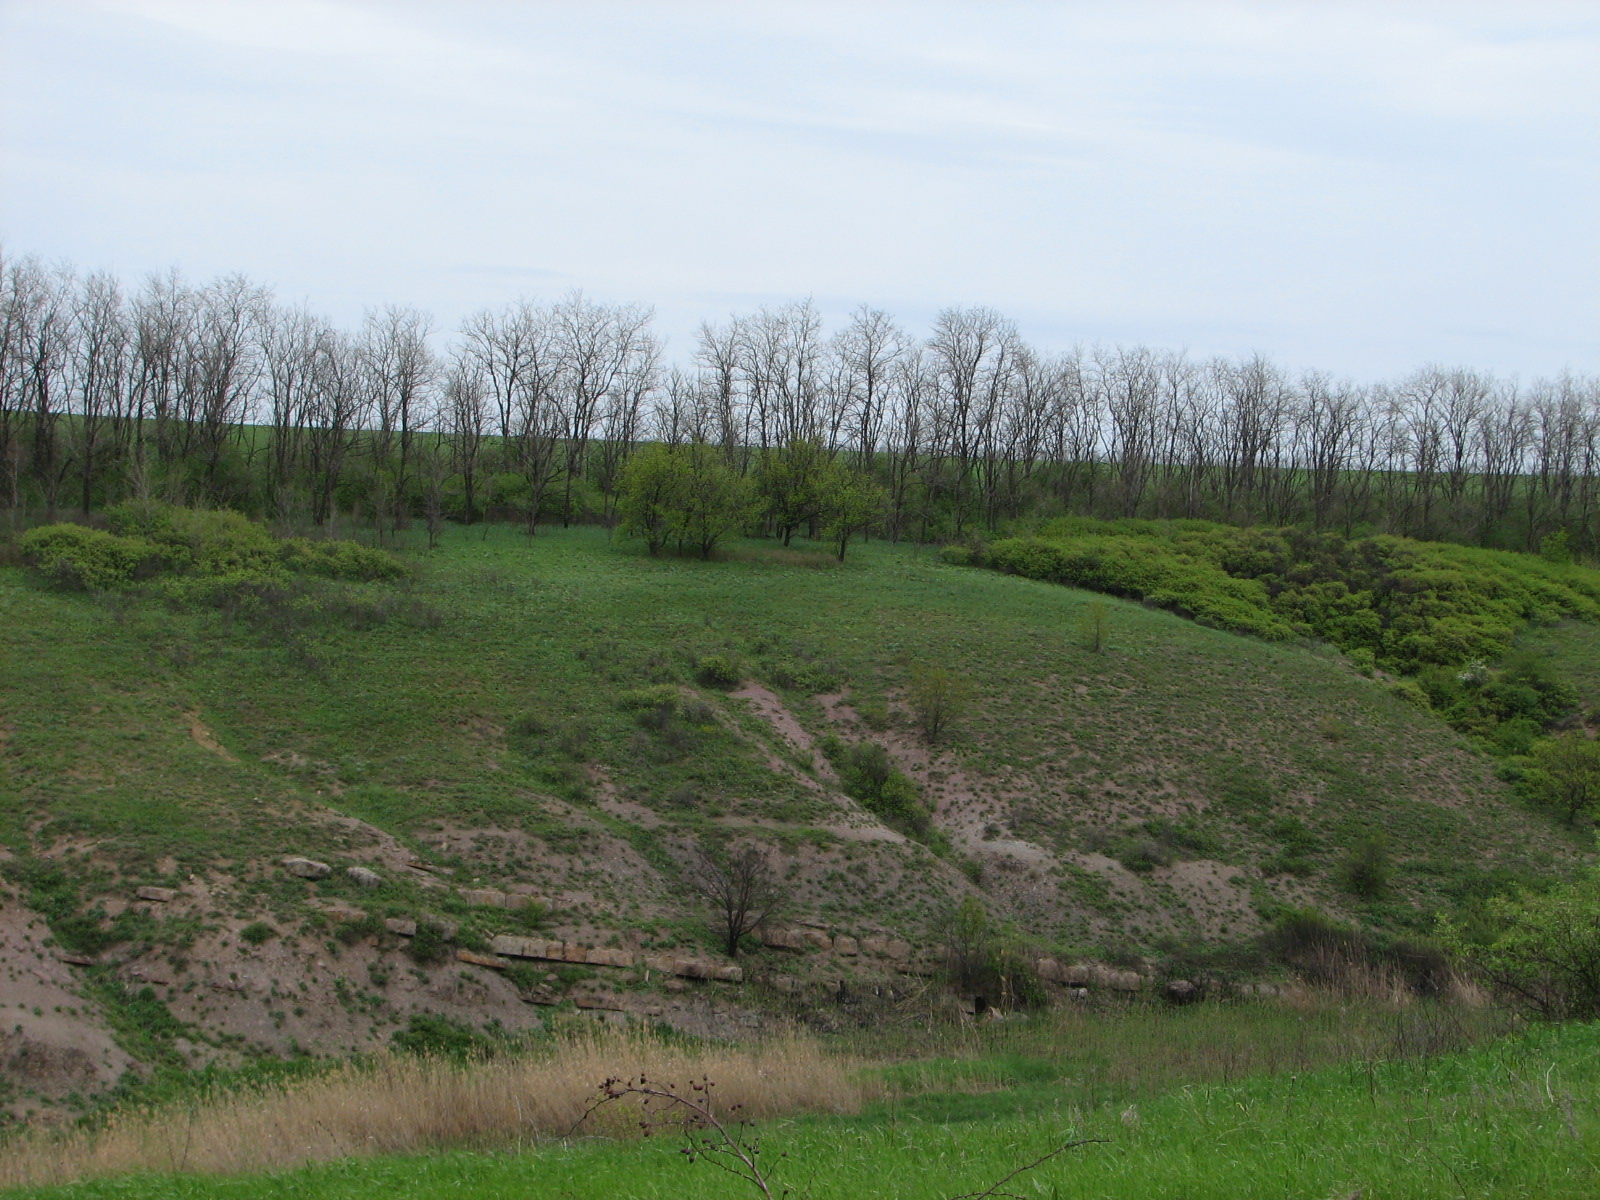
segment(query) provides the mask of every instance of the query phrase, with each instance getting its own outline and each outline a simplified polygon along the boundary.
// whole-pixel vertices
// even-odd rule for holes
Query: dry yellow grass
[[[526,1057],[471,1063],[393,1056],[341,1067],[325,1075],[276,1090],[227,1097],[182,1114],[169,1108],[117,1115],[101,1130],[26,1135],[0,1148],[0,1186],[38,1186],[102,1175],[146,1171],[227,1173],[287,1168],[310,1161],[463,1146],[507,1146],[565,1135],[595,1098],[602,1080],[646,1073],[652,1080],[683,1085],[706,1076],[715,1081],[715,1107],[757,1119],[798,1112],[856,1112],[876,1091],[853,1061],[828,1053],[804,1038],[787,1037],[752,1046],[696,1048],[670,1044],[645,1031],[601,1030],[560,1038],[549,1051]],[[638,1132],[635,1119],[614,1107],[591,1118],[580,1132],[625,1136]]]

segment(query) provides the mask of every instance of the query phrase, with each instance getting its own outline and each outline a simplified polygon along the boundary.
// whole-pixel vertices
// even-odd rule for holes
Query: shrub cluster
[[[1312,909],[1291,909],[1282,913],[1260,939],[1260,946],[1270,960],[1289,967],[1309,981],[1338,986],[1351,981],[1352,975],[1361,971],[1386,970],[1394,973],[1413,993],[1426,996],[1444,993],[1452,981],[1452,961],[1441,947],[1407,939],[1386,939],[1335,921]]]
[[[264,527],[234,512],[186,509],[153,501],[121,505],[108,510],[106,531],[72,524],[54,524],[27,531],[18,542],[25,561],[59,587],[100,592],[126,589],[148,581],[158,592],[180,602],[217,603],[240,592],[287,585],[297,575],[349,581],[390,581],[405,575],[406,567],[389,553],[350,542],[276,538]]]
[[[1004,1009],[1040,1007],[1049,1001],[1037,971],[1035,958],[1010,930],[994,922],[976,896],[969,895],[944,918],[945,970],[948,984],[957,991],[982,996],[989,1005]]]
[[[1045,523],[1037,535],[1009,538],[950,556],[1007,572],[1144,601],[1216,627],[1278,641],[1312,636],[1398,672],[1412,673],[1432,665],[1457,666],[1502,655],[1525,623],[1568,616],[1600,622],[1600,572],[1543,557],[1384,536],[1359,538],[1295,529],[1246,529],[1195,521],[1098,521],[1075,519]]]
[[[914,781],[895,767],[883,747],[871,742],[845,743],[832,734],[822,740],[821,747],[840,776],[842,790],[887,825],[943,854],[948,852],[948,843],[941,831],[937,829]]]

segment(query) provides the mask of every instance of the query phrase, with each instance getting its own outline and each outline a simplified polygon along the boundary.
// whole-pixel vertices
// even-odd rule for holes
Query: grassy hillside
[[[0,568],[0,813],[15,898],[48,924],[58,947],[81,954],[103,1014],[147,1060],[189,1064],[258,1047],[334,1049],[386,1037],[417,1011],[445,1012],[467,1023],[537,1024],[529,993],[593,987],[594,969],[498,973],[439,959],[383,929],[383,918],[458,923],[457,944],[472,952],[506,931],[710,954],[716,942],[684,879],[693,846],[749,839],[774,847],[794,895],[790,916],[851,937],[891,934],[931,952],[943,913],[968,894],[1037,949],[1132,962],[1189,944],[1247,939],[1284,906],[1314,906],[1397,935],[1512,881],[1567,870],[1587,841],[1524,809],[1460,735],[1323,649],[1247,639],[1130,602],[1112,601],[1104,650],[1090,653],[1078,634],[1090,593],[944,564],[930,551],[871,543],[847,560],[736,542],[722,561],[654,559],[589,527],[527,537],[506,527],[451,528],[437,551],[413,550],[414,575],[399,583],[343,583],[209,606],[154,593],[62,593],[17,567]],[[832,762],[853,743],[880,746],[933,812],[933,832],[907,836],[846,795]],[[858,966],[763,950],[745,987],[673,1000],[662,1017],[713,1033],[738,1009],[790,994],[777,985]],[[911,675],[933,664],[970,683],[972,699],[940,745],[927,747],[905,704]],[[473,883],[534,893],[540,902],[519,910],[485,906],[456,890]],[[310,855],[337,868],[311,884],[277,866],[283,855]],[[379,870],[381,885],[363,889],[341,872],[359,862]],[[1388,882],[1361,883],[1361,855],[1378,856]],[[172,902],[136,903],[139,885],[176,888]],[[139,996],[173,1014],[170,1024],[138,1016]]]

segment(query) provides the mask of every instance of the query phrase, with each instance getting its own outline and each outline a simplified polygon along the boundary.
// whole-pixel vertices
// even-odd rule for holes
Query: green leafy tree
[[[1002,1010],[1037,1006],[1045,1001],[1044,990],[1028,953],[1009,931],[994,924],[979,897],[969,894],[942,921],[948,982],[955,990],[983,996],[986,1003]]]
[[[888,498],[884,489],[862,472],[836,464],[829,469],[824,480],[820,510],[820,517],[824,534],[833,543],[838,560],[844,562],[848,544],[853,536],[871,526],[883,513]]]
[[[834,472],[825,450],[815,439],[796,439],[788,445],[769,452],[762,458],[757,475],[757,490],[762,511],[785,546],[789,545],[796,530],[817,521],[826,503],[826,493]]]
[[[691,546],[708,560],[718,542],[751,521],[754,508],[749,482],[729,467],[718,448],[703,443],[683,447],[685,471],[675,532],[680,545]]]
[[[1579,816],[1600,811],[1600,742],[1588,737],[1579,730],[1535,743],[1529,756],[1530,766],[1524,777],[1525,784],[1537,802],[1563,814],[1568,823],[1575,823]]]
[[[708,559],[719,542],[751,519],[752,504],[749,484],[728,466],[717,448],[703,443],[678,446],[652,445],[637,452],[621,474],[617,504],[623,533],[643,538],[651,554],[656,556],[668,544],[676,542],[680,549],[692,548]]]
[[[644,447],[632,456],[621,474],[617,504],[622,533],[643,538],[651,555],[656,557],[671,538],[681,507],[687,465],[683,448],[657,444]]]

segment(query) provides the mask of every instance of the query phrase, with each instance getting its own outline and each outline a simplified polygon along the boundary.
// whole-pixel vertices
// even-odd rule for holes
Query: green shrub
[[[1381,837],[1375,835],[1362,840],[1339,862],[1335,875],[1340,886],[1350,894],[1364,900],[1375,900],[1387,895],[1393,872],[1386,846]]]
[[[405,564],[385,551],[345,540],[326,540],[288,539],[281,544],[280,560],[292,571],[340,580],[376,582],[400,579],[408,573]]]
[[[628,690],[619,695],[617,699],[618,706],[627,711],[637,712],[664,708],[670,712],[676,711],[681,701],[681,694],[676,686],[668,684],[660,684],[647,687]]]
[[[840,775],[842,790],[885,823],[918,840],[926,842],[935,834],[931,816],[914,781],[894,766],[883,746],[868,742],[845,744],[830,735],[820,744]]]
[[[344,541],[277,540],[265,527],[227,510],[194,510],[153,502],[119,505],[107,511],[108,532],[67,524],[40,527],[25,534],[18,544],[24,559],[60,587],[108,592],[154,578],[163,597],[179,605],[224,606],[245,594],[287,584],[297,574],[358,581],[384,581],[400,578],[407,570],[401,562],[385,552]]]
[[[1437,930],[1446,947],[1471,964],[1508,1003],[1546,1019],[1593,1019],[1600,1016],[1600,868],[1593,868],[1578,882],[1561,885],[1541,894],[1524,890],[1514,896],[1492,896],[1485,905],[1487,930],[1477,938],[1442,917]]]
[[[437,924],[430,922],[418,922],[415,935],[406,941],[404,948],[405,952],[411,959],[419,964],[426,965],[442,961],[448,956],[449,950],[443,931]]]
[[[939,551],[939,557],[942,562],[957,566],[965,566],[974,565],[974,556],[972,551],[969,547],[961,545],[946,545]]]
[[[1574,823],[1580,815],[1600,812],[1600,741],[1590,738],[1580,731],[1573,731],[1554,738],[1543,739],[1533,747],[1523,774],[1523,791],[1536,803],[1561,814],[1568,823]]]
[[[54,524],[35,528],[24,533],[19,540],[19,549],[25,561],[56,586],[71,590],[108,591],[128,587],[141,578],[160,570],[166,560],[161,548],[144,539],[127,538],[73,524]]]
[[[271,925],[264,921],[255,921],[241,929],[239,935],[241,940],[253,946],[259,945],[276,936],[278,931]]]
[[[1002,1010],[1039,1007],[1048,1002],[1047,993],[1037,973],[1034,956],[1007,930],[992,922],[979,898],[969,895],[941,920],[946,950],[945,971],[948,985],[957,991],[983,998],[987,1006]]]
[[[703,686],[717,688],[725,690],[737,687],[745,676],[745,664],[737,656],[730,654],[711,654],[700,657],[696,670],[696,678]]]
[[[500,1040],[486,1036],[461,1023],[440,1015],[425,1013],[411,1015],[406,1028],[395,1033],[391,1039],[394,1046],[409,1053],[424,1056],[464,1059],[493,1057],[500,1048]]]
[[[1525,725],[1499,735],[1501,725],[1529,720],[1548,726],[1571,709],[1572,695],[1525,665],[1455,681],[1463,665],[1492,663],[1510,651],[1517,634],[1526,624],[1568,617],[1600,623],[1600,572],[1574,565],[1557,536],[1540,557],[1384,536],[1355,538],[1298,529],[1244,529],[1201,522],[1072,519],[1043,522],[1035,535],[1003,539],[988,547],[986,564],[1001,571],[1144,601],[1204,624],[1272,640],[1316,637],[1344,651],[1357,671],[1370,674],[1379,668],[1420,678],[1395,684],[1395,693],[1410,703],[1431,706],[1493,753],[1513,753],[1526,746]]]

